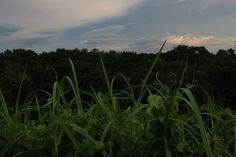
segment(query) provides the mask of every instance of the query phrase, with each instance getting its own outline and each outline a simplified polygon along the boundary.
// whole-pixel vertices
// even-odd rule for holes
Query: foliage
[[[147,73],[143,82],[138,85],[134,85],[125,75],[116,75],[113,79],[109,79],[108,71],[105,60],[101,59],[104,78],[107,89],[105,92],[95,88],[84,90],[80,88],[79,83],[80,76],[76,72],[74,64],[70,61],[73,77],[66,76],[61,79],[54,82],[50,92],[42,90],[29,96],[27,100],[23,104],[19,105],[18,99],[14,110],[8,105],[2,92],[0,90],[0,156],[76,156],[102,156],[106,157],[113,156],[138,156],[142,157],[157,156],[165,156],[169,157],[174,156],[213,157],[232,157],[236,155],[236,125],[236,113],[228,109],[217,107],[204,90],[197,86],[190,85],[183,88],[179,86],[175,88],[166,86],[157,79],[153,80],[150,74],[158,60],[158,56]],[[202,104],[197,104],[193,91],[197,88],[205,98]],[[116,83],[121,81],[124,82],[124,88],[120,89],[113,88]],[[22,82],[19,88],[20,90],[24,84]],[[46,98],[46,101],[40,98],[42,97]],[[140,98],[135,93],[139,94]]]
[[[68,60],[70,57],[75,65],[75,69],[80,78],[78,81],[81,89],[90,89],[91,86],[99,91],[105,91],[107,85],[103,79],[102,67],[100,65],[100,54],[103,59],[103,61],[107,68],[108,78],[112,78],[119,74],[123,74],[129,78],[133,84],[141,84],[146,72],[150,66],[155,57],[155,54],[141,54],[133,52],[128,52],[116,53],[114,50],[107,53],[96,49],[89,51],[85,49],[80,50],[78,49],[71,50],[63,49],[58,49],[54,52],[44,53],[38,54],[30,50],[18,49],[8,50],[3,53],[0,53],[0,87],[9,105],[14,106],[14,100],[17,96],[17,87],[21,80],[23,72],[25,71],[25,79],[22,87],[20,103],[24,103],[27,98],[29,92],[35,92],[39,90],[51,91],[53,82],[60,80],[66,75],[73,78]],[[203,47],[190,47],[181,45],[165,53],[161,53],[158,62],[158,66],[154,67],[150,74],[150,82],[154,82],[157,77],[164,84],[165,84],[172,89],[178,88],[180,83],[183,87],[187,84],[192,83],[203,86],[207,90],[217,103],[235,110],[236,84],[235,80],[236,76],[236,56],[232,49],[226,50],[221,50],[215,55],[210,53]],[[122,79],[117,79],[113,89],[119,90],[125,88]],[[194,90],[194,94],[198,102],[201,101],[201,96],[200,91]],[[182,71],[187,63],[185,77],[181,81]],[[69,88],[68,84],[64,84],[65,88]],[[82,94],[81,97],[88,97]],[[43,98],[38,95],[39,99]],[[137,96],[139,93],[135,93]]]

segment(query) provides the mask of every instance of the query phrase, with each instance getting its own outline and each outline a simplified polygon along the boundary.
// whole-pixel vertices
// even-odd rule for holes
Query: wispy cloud
[[[160,48],[164,41],[164,39],[156,37],[142,37],[138,39],[130,40],[128,46],[124,49],[128,51],[133,51],[149,53],[153,53],[157,52]],[[165,49],[167,48],[166,46]]]
[[[24,47],[46,47],[52,50],[57,46],[69,48],[80,47],[86,47],[91,48],[95,47],[105,49],[126,50],[150,52],[158,50],[164,39],[168,39],[168,43],[165,47],[169,47],[178,44],[198,45],[205,46],[210,49],[223,48],[232,47],[235,34],[234,29],[236,25],[236,13],[235,8],[236,4],[236,0],[168,0],[75,0],[0,0],[0,48]],[[175,30],[177,33],[172,32],[167,35],[171,30]],[[194,34],[187,34],[190,32],[194,32]],[[165,34],[164,38],[162,34]]]
[[[23,48],[28,47],[34,48],[35,47],[50,47],[48,45],[52,44],[50,50],[51,50],[57,45],[61,45],[63,38],[63,32],[70,28],[82,26],[86,24],[91,24],[97,22],[115,18],[123,16],[129,11],[129,9],[143,2],[144,0],[84,0],[17,0],[19,1],[11,0],[0,0],[0,46],[8,48],[23,47]],[[69,46],[65,43],[70,43],[74,41],[64,41],[64,47]],[[92,34],[90,34],[84,34],[88,36]],[[95,31],[90,33],[96,33]]]
[[[189,13],[191,14],[196,13],[200,13],[205,11],[209,8],[205,5],[202,5],[198,7],[193,7],[189,8]]]
[[[31,47],[38,46],[53,45],[57,40],[58,39],[54,36],[35,36],[37,37],[32,37],[24,38],[20,40],[19,41],[19,45],[20,43],[21,47]]]
[[[206,46],[210,51],[214,52],[218,50],[219,49],[225,49],[232,48],[234,43],[235,40],[236,42],[236,37],[219,37],[211,35],[209,36],[197,36],[186,34],[188,35],[184,35],[178,36],[177,35],[169,36],[165,37],[165,38],[169,44],[176,45],[183,45],[181,44],[192,46]]]
[[[20,31],[23,30],[23,27],[18,26],[13,24],[5,23],[0,23],[0,37],[4,36],[8,36]]]
[[[197,37],[192,35],[187,35],[179,36],[173,35],[175,36],[167,36],[166,38],[169,43],[174,44],[183,44],[195,46],[203,45],[205,44],[212,39],[214,39],[214,36],[201,36]]]
[[[219,50],[220,49],[225,49],[234,48],[234,43],[236,40],[236,36],[229,36],[227,37],[215,37],[206,43],[206,46],[213,52],[215,52]]]
[[[56,32],[42,32],[34,36],[23,36],[20,38],[15,38],[11,36],[5,37],[0,40],[0,51],[4,51],[6,49],[22,48],[39,50],[39,52],[42,51],[52,50],[58,48],[58,47],[62,47],[64,46],[62,41],[60,39],[61,34]]]
[[[176,0],[177,3],[182,3],[188,1],[186,0]]]
[[[111,49],[118,49],[124,46],[124,43],[123,43],[119,33],[124,30],[125,26],[123,25],[113,25],[107,27],[95,29],[91,31],[85,33],[81,35],[80,40],[79,46],[84,47],[88,46],[86,47],[94,46],[98,48],[106,49],[110,48]]]
[[[118,35],[118,33],[122,31],[124,28],[124,26],[122,25],[114,25],[110,26],[102,28],[95,29],[89,32],[83,34],[81,37],[82,42],[84,42],[84,40],[90,41],[91,40],[100,40],[102,38],[108,38],[108,40],[112,39],[114,39],[112,38],[117,39]]]
[[[223,48],[227,49],[233,46],[233,42],[236,41],[236,37],[217,37],[213,35],[203,36],[195,36],[194,34],[176,35],[150,36],[133,39],[126,39],[119,34],[126,28],[122,25],[115,25],[107,27],[93,30],[82,35],[81,37],[80,46],[85,47],[90,47],[96,45],[96,47],[104,50],[108,50],[112,49],[120,51],[133,51],[149,53],[154,53],[158,51],[165,40],[167,40],[167,44],[165,46],[164,51],[169,50],[173,48],[173,46],[179,45],[198,46],[205,46],[213,53],[217,51],[218,49]]]
[[[85,0],[87,1],[81,0],[42,0],[38,1],[32,0],[21,0],[17,1],[13,0],[0,0],[0,19],[17,25],[21,25],[25,27],[25,35],[29,34],[34,35],[38,32],[50,30],[60,29],[64,29],[69,27],[78,26],[82,25],[87,22],[93,22],[106,19],[118,17],[123,15],[132,7],[142,2],[144,0]]]
[[[130,25],[113,25],[103,28],[101,28],[93,30],[84,34],[80,37],[80,41],[79,46],[82,47],[94,47],[105,50],[111,50],[109,49],[120,51],[133,51],[151,53],[156,52],[164,41],[164,39],[156,37],[142,37],[135,39],[128,39],[121,35],[122,31]]]

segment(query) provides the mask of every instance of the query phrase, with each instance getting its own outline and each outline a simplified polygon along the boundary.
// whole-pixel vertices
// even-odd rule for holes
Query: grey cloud
[[[103,20],[117,18],[126,15],[130,9],[142,3],[145,0],[91,0],[87,1],[83,0],[30,0],[0,0],[0,19],[14,23],[20,24],[25,26],[28,31],[28,36],[34,35],[36,31],[41,31],[47,29],[64,29],[78,26],[82,26],[88,21],[95,22]]]
[[[111,39],[94,39],[84,40],[80,42],[81,44],[88,45],[105,45],[114,43],[114,37],[113,39],[109,38]]]
[[[50,30],[52,31],[45,31],[39,32],[35,35],[33,36],[24,36],[20,38],[15,39],[16,43],[17,42],[20,47],[30,47],[41,46],[45,46],[59,44],[61,43],[61,39],[63,36],[64,35],[63,32],[61,32]]]
[[[64,43],[58,38],[54,36],[37,36],[33,37],[28,37],[19,39],[11,40],[11,42],[2,41],[4,42],[2,42],[0,41],[0,52],[7,49],[23,48],[28,49],[32,49],[38,52],[48,51],[53,50],[59,47],[63,47],[65,46],[61,44]],[[1,46],[1,44],[2,44],[4,45]]]
[[[186,0],[175,0],[179,3],[186,2]]]
[[[153,53],[157,52],[160,48],[164,41],[164,39],[162,36],[156,37],[145,37],[134,39],[128,39],[123,36],[120,35],[123,30],[125,29],[125,25],[115,25],[107,27],[96,29],[89,32],[83,34],[80,38],[80,46],[89,46],[98,47],[102,49],[113,49],[123,51],[123,50],[128,51],[135,51],[140,52]],[[165,48],[169,48],[167,45]]]
[[[30,38],[21,39],[20,42],[22,45],[29,45],[33,46],[38,45],[50,44],[53,40],[53,38],[49,37],[28,37]]]
[[[163,43],[164,42],[162,38],[146,37],[147,38],[142,38],[132,41],[129,43],[127,48],[125,48],[125,50],[134,51],[150,53],[154,53],[158,51],[159,51],[160,48]]]
[[[85,45],[102,45],[111,44],[120,40],[119,34],[124,28],[124,26],[122,25],[114,25],[112,26],[106,27],[93,30],[89,32],[83,34],[80,38],[80,44]]]
[[[17,43],[19,43],[19,46],[22,47],[29,47],[46,46],[51,46],[49,45],[53,46],[58,45],[58,47],[61,43],[60,36],[58,33],[54,32],[44,32],[42,33],[38,36],[29,37],[23,38],[17,40]]]
[[[7,37],[3,36],[3,38],[0,38],[0,50],[10,49],[19,48],[35,49],[35,48],[40,51],[42,50],[47,51],[48,49],[52,50],[52,48],[56,48],[62,45],[62,41],[60,40],[62,33],[54,31],[43,31],[45,32],[40,32],[33,36],[27,37],[29,36],[21,35],[17,34],[19,35],[17,37],[11,36]]]
[[[87,22],[92,20],[90,19],[85,19],[87,18],[83,19],[80,19],[81,22]]]
[[[24,29],[23,27],[17,26],[12,24],[4,23],[0,23],[0,36],[8,36],[15,33],[20,31]]]
[[[40,35],[52,36],[56,36],[59,35],[59,32],[55,31],[44,31],[39,33],[41,34]]]

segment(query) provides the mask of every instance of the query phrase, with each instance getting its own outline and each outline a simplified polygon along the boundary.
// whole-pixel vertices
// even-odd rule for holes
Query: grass
[[[170,89],[159,81],[149,82],[149,77],[159,58],[158,54],[151,66],[142,84],[134,87],[126,76],[122,75],[118,75],[110,80],[101,57],[101,65],[103,70],[108,92],[104,93],[95,89],[83,91],[79,88],[77,74],[73,63],[70,59],[70,63],[72,68],[73,78],[66,76],[59,82],[54,82],[52,92],[41,91],[47,99],[47,101],[42,101],[37,97],[37,93],[28,98],[25,104],[19,104],[20,92],[20,85],[15,111],[9,108],[0,89],[0,156],[37,156],[35,157],[50,156],[56,157],[63,156],[84,156],[88,157],[97,156],[111,157],[122,156],[137,156],[144,157],[165,156],[170,157],[174,156],[213,157],[233,157],[236,153],[236,114],[229,109],[224,109],[217,107],[204,90],[202,90],[207,99],[205,103],[198,105],[193,93],[191,92],[193,88],[200,88],[196,86],[189,86],[185,88]],[[115,82],[118,77],[122,78],[127,87],[118,91],[113,89]],[[89,99],[83,100],[80,94],[86,94]],[[131,105],[125,104],[125,102],[132,102]],[[68,99],[68,95],[74,95]],[[139,96],[134,95],[139,92]]]

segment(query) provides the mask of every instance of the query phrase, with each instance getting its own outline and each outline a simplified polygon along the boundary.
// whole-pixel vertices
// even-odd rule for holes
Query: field
[[[63,79],[52,84],[53,89],[50,93],[45,91],[41,91],[28,97],[24,104],[20,104],[21,85],[19,85],[18,97],[15,101],[15,108],[9,107],[0,90],[0,156],[33,156],[37,157],[48,156],[87,156],[102,156],[106,157],[135,156],[145,157],[164,156],[170,157],[174,156],[213,157],[231,157],[236,156],[236,113],[230,109],[220,107],[216,104],[202,87],[190,84],[184,88],[181,87],[173,89],[163,84],[157,79],[153,82],[149,82],[150,74],[157,62],[159,56],[157,55],[145,77],[141,85],[133,85],[127,77],[121,74],[109,80],[105,66],[101,57],[101,63],[103,70],[104,77],[107,87],[107,92],[102,92],[92,88],[85,91],[80,89],[75,68],[72,61],[70,61],[73,76],[72,78],[65,76]],[[196,100],[192,91],[197,88],[201,90],[204,100],[200,103]],[[122,79],[127,88],[117,90],[113,88],[117,78]],[[41,100],[37,94],[44,95],[47,100]],[[81,95],[87,95],[87,100],[82,99]],[[65,88],[65,84],[69,84],[70,88]],[[183,69],[183,77],[186,69]]]

